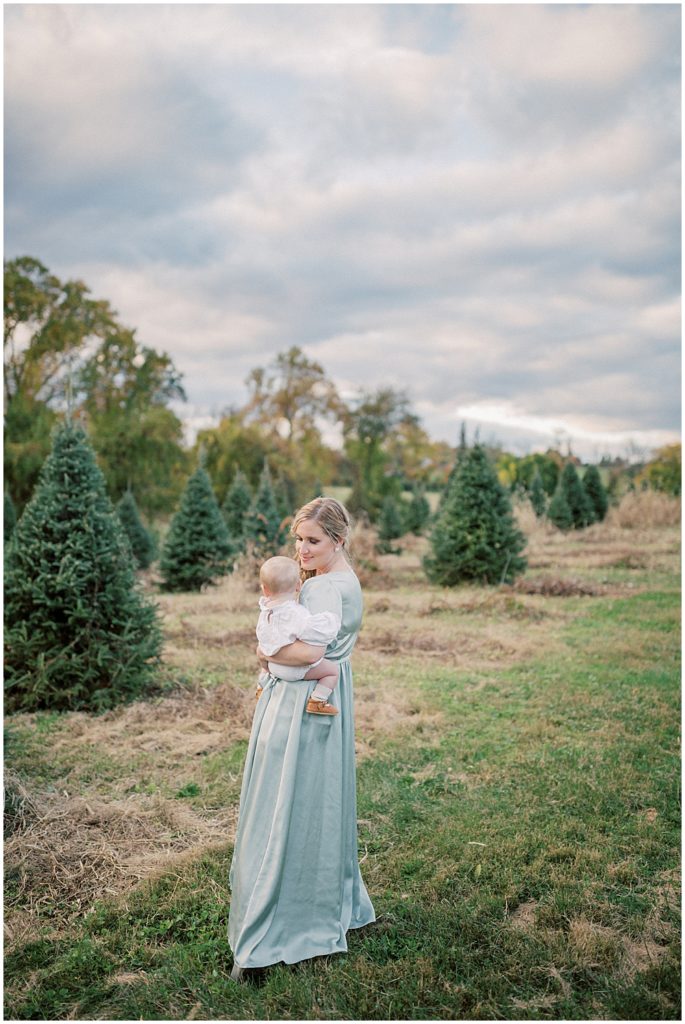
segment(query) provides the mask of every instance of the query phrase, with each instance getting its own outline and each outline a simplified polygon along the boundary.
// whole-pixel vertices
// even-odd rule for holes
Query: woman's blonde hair
[[[295,537],[300,523],[306,520],[311,520],[317,523],[328,537],[337,544],[341,545],[345,556],[351,565],[351,559],[349,549],[349,538],[351,530],[351,518],[344,505],[336,499],[329,497],[318,497],[304,505],[295,513],[290,532]],[[315,575],[316,571],[300,569],[300,574],[302,581]]]

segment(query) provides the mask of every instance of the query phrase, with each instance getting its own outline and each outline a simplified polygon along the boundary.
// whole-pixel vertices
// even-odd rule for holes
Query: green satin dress
[[[288,963],[347,950],[346,932],[375,921],[375,913],[360,873],[357,840],[353,684],[350,658],[361,624],[363,605],[360,583],[352,571],[338,571],[312,577],[303,584],[300,600],[310,612],[334,611],[343,619],[337,638],[327,647],[326,658],[340,662],[339,682],[329,701],[340,709],[338,717],[307,714],[304,707],[316,681],[285,682],[270,677],[257,703],[243,774],[238,827],[229,878],[232,893],[227,935],[237,966],[244,968],[262,967],[282,961]]]

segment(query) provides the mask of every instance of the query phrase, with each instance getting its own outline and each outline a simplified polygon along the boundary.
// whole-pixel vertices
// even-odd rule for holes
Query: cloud
[[[406,386],[430,429],[453,440],[456,411],[494,403],[512,414],[496,426],[534,444],[533,427],[557,415],[584,428],[597,417],[614,433],[676,430],[679,422],[680,256],[679,11],[666,5],[86,5],[11,5],[6,12],[6,255],[35,254],[61,277],[78,276],[111,302],[144,342],[169,352],[183,372],[195,422],[245,398],[244,376],[293,344],[319,360],[341,388]]]

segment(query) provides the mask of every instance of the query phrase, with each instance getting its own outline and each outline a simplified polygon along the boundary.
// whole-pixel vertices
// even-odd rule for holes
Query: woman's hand
[[[260,665],[263,669],[268,671],[268,660],[269,660],[263,652],[258,644],[256,648],[256,652],[258,660]]]
[[[281,648],[269,659],[285,665],[292,666],[307,665],[312,663],[324,655],[326,648],[324,645],[313,645],[300,640],[297,640]]]

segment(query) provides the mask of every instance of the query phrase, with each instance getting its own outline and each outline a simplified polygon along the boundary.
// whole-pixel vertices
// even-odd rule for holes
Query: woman
[[[304,582],[299,600],[313,613],[331,610],[343,619],[338,635],[326,651],[326,658],[339,662],[339,682],[330,699],[340,710],[337,716],[304,715],[305,705],[315,682],[270,680],[259,697],[246,757],[241,793],[239,822],[230,874],[232,896],[227,936],[234,955],[233,979],[242,980],[245,969],[287,963],[347,950],[346,931],[372,923],[376,918],[359,870],[357,842],[353,691],[350,657],[362,621],[362,592],[346,553],[350,524],[344,505],[332,498],[318,498],[299,509],[292,527]],[[316,657],[317,649],[299,640],[280,649],[273,660],[297,666]]]

